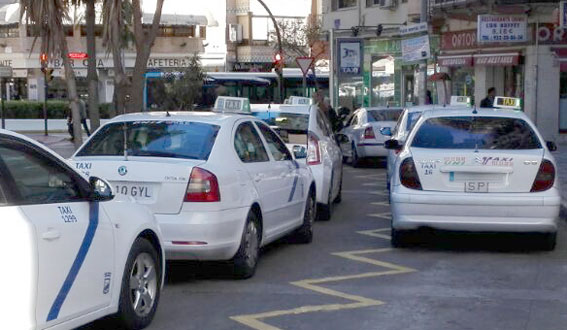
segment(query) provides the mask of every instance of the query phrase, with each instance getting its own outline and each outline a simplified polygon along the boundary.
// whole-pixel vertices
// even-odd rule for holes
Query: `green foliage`
[[[164,83],[156,86],[153,95],[162,96],[154,100],[156,105],[150,105],[151,109],[170,110],[193,110],[194,104],[202,97],[202,90],[205,74],[198,55],[195,54],[188,59],[188,66],[182,70],[179,74],[175,73],[169,73],[165,75]]]
[[[10,119],[43,119],[43,102],[35,101],[5,101],[5,118]],[[69,103],[65,101],[52,100],[47,102],[48,119],[65,119],[69,110]],[[109,118],[111,104],[101,104],[100,107],[101,118]]]

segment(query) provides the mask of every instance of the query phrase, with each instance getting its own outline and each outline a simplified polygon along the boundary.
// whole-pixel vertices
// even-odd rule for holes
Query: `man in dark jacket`
[[[481,101],[480,107],[483,108],[492,108],[494,104],[494,100],[496,95],[496,89],[493,87],[492,87],[488,89],[488,94],[486,98]]]

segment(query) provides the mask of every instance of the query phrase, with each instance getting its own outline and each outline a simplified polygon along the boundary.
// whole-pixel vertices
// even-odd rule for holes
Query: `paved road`
[[[497,235],[493,236],[447,235],[431,238],[419,247],[391,250],[389,243],[389,207],[384,190],[385,171],[381,168],[352,169],[348,166],[345,170],[343,201],[336,209],[331,222],[316,222],[314,242],[310,245],[296,245],[282,241],[264,250],[256,276],[248,280],[233,280],[224,264],[169,263],[166,284],[155,320],[149,329],[348,329],[483,329],[550,329],[565,330],[567,322],[567,246],[565,221],[562,222],[558,246],[554,252],[539,252],[528,237]],[[83,329],[114,329],[113,325],[104,320],[91,324]]]

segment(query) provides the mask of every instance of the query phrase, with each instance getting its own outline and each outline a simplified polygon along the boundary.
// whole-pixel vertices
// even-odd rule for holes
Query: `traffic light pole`
[[[48,91],[47,72],[47,68],[46,68],[43,73],[44,73],[44,97],[43,108],[44,128],[44,135],[48,137],[48,126],[47,105]]]
[[[283,49],[282,45],[280,29],[278,24],[269,7],[265,4],[263,0],[257,0],[264,8],[267,12],[271,19],[273,23],[276,33],[278,45],[278,53],[283,56]],[[280,97],[280,103],[284,104],[283,103],[284,97],[285,99],[284,92],[283,70],[283,66],[282,68],[276,68],[276,72],[278,76],[278,85]]]

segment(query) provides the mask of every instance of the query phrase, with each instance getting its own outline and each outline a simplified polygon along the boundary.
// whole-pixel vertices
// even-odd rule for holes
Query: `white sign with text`
[[[477,33],[478,43],[486,43],[519,42],[519,43],[527,41],[527,15],[478,15]]]

